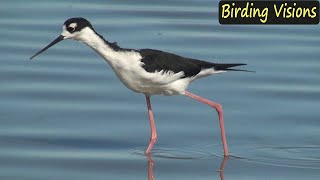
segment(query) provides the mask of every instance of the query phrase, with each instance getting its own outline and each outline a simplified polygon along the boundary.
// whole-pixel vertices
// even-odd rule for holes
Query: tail
[[[236,64],[221,64],[215,63],[213,67],[215,70],[230,71],[236,71],[251,72],[256,72],[254,71],[247,70],[237,69],[233,69],[232,67],[247,65],[247,64],[240,63]]]

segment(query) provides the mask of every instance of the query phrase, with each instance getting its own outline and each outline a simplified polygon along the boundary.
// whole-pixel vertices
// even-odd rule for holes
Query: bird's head
[[[92,30],[93,30],[93,28],[90,22],[87,20],[83,18],[79,17],[75,18],[71,18],[65,21],[63,25],[63,29],[61,34],[54,40],[48,45],[42,49],[30,58],[31,59],[35,57],[43,52],[52,46],[63,40],[68,39],[81,40],[81,38],[85,33],[85,32],[88,28]]]
[[[83,33],[84,35],[85,31],[83,31],[87,28],[93,29],[91,23],[87,20],[83,18],[79,17],[77,18],[71,18],[65,21],[63,26],[63,30],[62,31],[61,36],[63,36],[63,39],[72,39],[79,40],[79,39]]]

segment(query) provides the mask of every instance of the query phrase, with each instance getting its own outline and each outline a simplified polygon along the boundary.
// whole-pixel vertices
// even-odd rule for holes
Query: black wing
[[[184,57],[170,53],[161,51],[160,50],[146,49],[141,49],[139,51],[142,57],[141,61],[145,64],[142,67],[148,72],[152,72],[164,70],[165,71],[172,71],[176,73],[183,71],[184,73],[184,77],[191,77],[196,75],[203,69],[213,68],[216,70],[235,70],[233,69],[228,69],[228,68],[236,66],[245,65],[247,64],[218,64]]]

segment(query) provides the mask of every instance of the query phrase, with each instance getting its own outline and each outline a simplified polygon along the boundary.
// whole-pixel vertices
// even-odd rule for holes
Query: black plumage
[[[246,65],[247,64],[221,64],[208,62],[189,58],[184,57],[174,54],[158,50],[150,49],[140,49],[139,52],[143,58],[141,60],[144,64],[142,67],[148,72],[152,72],[164,70],[165,71],[171,71],[175,73],[181,72],[181,71],[185,72],[183,77],[191,77],[197,75],[201,70],[210,68],[214,68],[214,70],[235,71],[244,71],[246,70],[231,69],[229,68],[237,66]]]

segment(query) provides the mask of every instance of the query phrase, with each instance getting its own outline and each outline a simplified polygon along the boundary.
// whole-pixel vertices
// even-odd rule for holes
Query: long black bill
[[[63,40],[64,38],[65,37],[61,35],[54,40],[48,45],[41,50],[31,57],[30,56],[30,61],[32,59],[46,50],[57,43]]]

